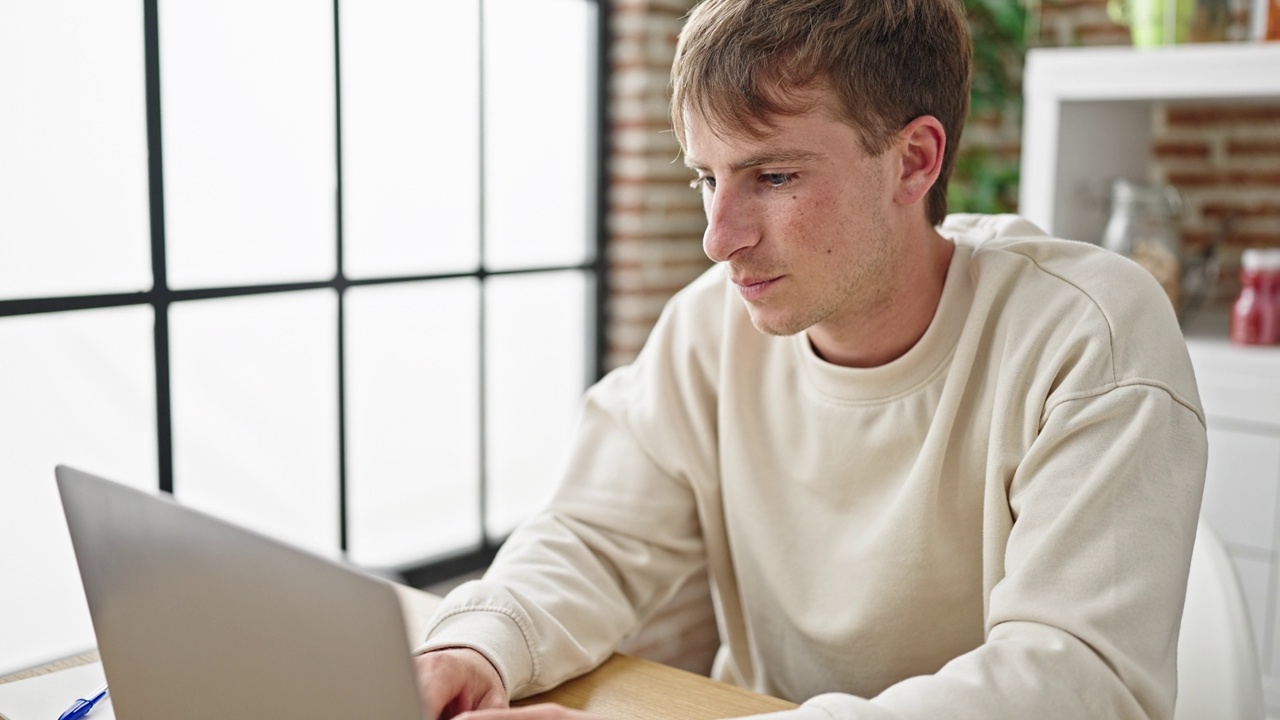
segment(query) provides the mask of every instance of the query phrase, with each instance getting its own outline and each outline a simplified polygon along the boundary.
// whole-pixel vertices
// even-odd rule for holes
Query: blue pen
[[[105,683],[88,699],[77,699],[73,705],[59,716],[58,720],[78,720],[88,715],[92,709],[103,699],[108,695],[108,687]]]

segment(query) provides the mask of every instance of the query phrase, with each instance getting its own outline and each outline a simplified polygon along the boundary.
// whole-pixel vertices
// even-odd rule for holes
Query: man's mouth
[[[761,300],[784,276],[750,276],[732,280],[738,288],[740,295],[745,301],[750,302]]]

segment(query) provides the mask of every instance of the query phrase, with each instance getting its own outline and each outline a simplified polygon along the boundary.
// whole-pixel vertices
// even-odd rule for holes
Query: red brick
[[[612,308],[621,317],[627,317],[631,319],[646,318],[651,314],[654,319],[670,297],[697,278],[697,274],[691,273],[684,276],[663,277],[652,280],[653,285],[644,285],[650,278],[643,278],[636,274],[617,275],[617,281],[611,285],[610,291],[614,304]]]
[[[1239,249],[1259,247],[1280,247],[1280,232],[1251,231],[1243,232],[1234,231],[1225,238],[1223,244],[1226,248]],[[1198,230],[1191,230],[1182,232],[1183,247],[1192,250],[1205,249],[1216,235],[1218,231]]]
[[[668,257],[662,259],[660,265],[665,268],[674,271],[682,271],[687,269],[700,274],[712,265],[711,260],[703,255],[702,257],[689,259],[688,258]]]
[[[1107,0],[1043,0],[1043,8],[1046,13],[1055,9],[1073,9],[1097,7],[1105,8],[1107,4]]]
[[[1206,142],[1195,140],[1168,140],[1156,142],[1153,147],[1153,153],[1158,158],[1190,158],[1207,159],[1209,155],[1209,148]]]
[[[1280,105],[1203,105],[1191,107],[1169,107],[1166,112],[1166,122],[1171,127],[1181,126],[1185,127],[1208,126],[1244,123],[1273,123],[1280,122]]]
[[[646,278],[641,277],[637,274],[618,274],[610,288],[613,298],[618,299],[628,298],[640,301],[649,301],[657,298],[664,302],[695,279],[698,275],[692,273],[684,277],[666,277],[660,278],[661,282],[649,285],[645,284]]]
[[[1208,246],[1214,234],[1206,230],[1198,229],[1191,229],[1183,228],[1181,232],[1181,244],[1185,250],[1190,250],[1201,249]]]
[[[668,186],[689,189],[690,193],[696,196],[696,192],[688,185],[695,177],[691,171],[686,173],[673,174],[656,179],[654,177],[641,174],[631,175],[614,174],[610,176],[610,183],[616,186],[632,185],[651,186]],[[684,171],[683,164],[678,166]]]
[[[1232,233],[1227,239],[1227,247],[1250,248],[1273,248],[1280,247],[1280,231],[1274,232],[1248,232]]]
[[[627,215],[629,223],[634,223],[637,216],[643,216],[658,222],[668,222],[677,217],[682,222],[687,222],[695,215],[698,222],[705,223],[705,216],[700,204],[691,204],[686,207],[672,205],[660,206],[624,204],[614,204],[609,207],[612,214]]]
[[[1183,188],[1202,188],[1214,186],[1243,187],[1271,187],[1280,188],[1280,170],[1180,170],[1167,172],[1167,179],[1170,184]]]
[[[637,260],[614,260],[609,262],[610,272],[626,272],[640,269],[645,265]]]
[[[647,56],[630,56],[622,58],[615,57],[611,63],[611,67],[615,72],[627,70],[631,71],[642,69],[670,72],[670,64],[664,65],[658,62],[653,58]]]
[[[1127,29],[1112,23],[1103,23],[1101,24],[1082,24],[1077,26],[1075,31],[1078,39],[1083,43],[1089,45],[1106,45],[1127,44],[1131,43],[1131,35]]]
[[[1215,202],[1201,205],[1201,213],[1205,218],[1222,219],[1233,213],[1240,219],[1269,218],[1280,218],[1280,203],[1237,203]]]
[[[1227,153],[1234,156],[1243,155],[1247,156],[1264,155],[1280,155],[1280,139],[1260,139],[1256,140],[1232,139],[1227,142]]]
[[[655,242],[680,243],[696,242],[698,238],[687,235],[674,235],[670,233],[654,232],[617,232],[612,235],[611,242],[618,244],[633,243],[643,245]]]

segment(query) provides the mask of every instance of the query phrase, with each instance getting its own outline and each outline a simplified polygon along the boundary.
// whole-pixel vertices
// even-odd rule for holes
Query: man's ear
[[[901,158],[901,173],[894,196],[895,201],[904,206],[922,201],[936,181],[940,173],[946,146],[946,133],[941,123],[934,116],[924,115],[913,120],[898,133],[897,148]]]

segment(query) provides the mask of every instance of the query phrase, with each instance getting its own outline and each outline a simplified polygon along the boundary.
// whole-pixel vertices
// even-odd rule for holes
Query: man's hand
[[[414,667],[425,718],[452,718],[471,710],[503,709],[508,707],[507,694],[497,670],[481,653],[467,648],[448,648],[425,653],[414,658]]]
[[[549,703],[545,703],[517,708],[507,709],[481,710],[466,713],[458,717],[458,720],[605,720],[599,716]]]

